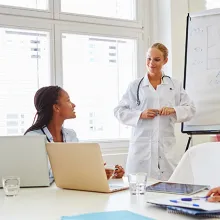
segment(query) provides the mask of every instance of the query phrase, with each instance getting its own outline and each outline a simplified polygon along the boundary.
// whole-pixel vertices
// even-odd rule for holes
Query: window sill
[[[98,143],[100,146],[102,153],[105,154],[126,153],[128,152],[129,140],[127,139],[116,139],[112,140],[84,140],[79,142],[90,143]]]

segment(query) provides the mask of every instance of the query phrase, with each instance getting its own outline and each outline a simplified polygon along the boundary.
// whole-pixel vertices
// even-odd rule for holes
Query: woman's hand
[[[114,173],[114,169],[107,169],[109,168],[105,169],[106,175],[108,180],[109,179],[112,177]]]
[[[125,172],[122,166],[117,165],[116,164],[114,169],[112,168],[105,168],[105,172],[106,172],[107,179],[110,179],[111,177],[115,179],[117,179],[122,178]]]
[[[118,178],[116,179],[121,178],[122,178],[125,172],[122,166],[116,165],[115,166],[115,172],[113,178]]]
[[[147,109],[141,113],[140,118],[141,119],[152,119],[159,114],[159,110],[157,109]]]
[[[159,115],[168,115],[175,114],[176,113],[174,108],[168,107],[164,107],[159,110]]]
[[[207,193],[207,197],[209,197],[207,200],[210,202],[220,202],[220,187],[217,187],[212,189]]]

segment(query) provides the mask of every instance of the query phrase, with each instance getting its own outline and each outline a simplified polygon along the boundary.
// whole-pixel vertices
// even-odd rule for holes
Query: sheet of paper
[[[160,205],[172,206],[176,206],[190,208],[203,210],[210,211],[220,211],[220,203],[212,203],[205,200],[207,199],[203,199],[186,202],[180,202],[178,203],[170,202],[170,200],[178,200],[178,198],[176,197],[166,197],[168,198],[153,199],[146,201],[149,203]],[[199,206],[200,207],[195,207],[191,204],[198,204]]]

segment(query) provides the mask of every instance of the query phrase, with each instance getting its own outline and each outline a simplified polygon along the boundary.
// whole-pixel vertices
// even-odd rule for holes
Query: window
[[[43,10],[47,10],[48,8],[48,0],[0,0],[0,5],[10,6],[26,8],[37,9]]]
[[[73,103],[76,104],[76,111],[77,119],[73,120],[69,120],[66,124],[67,127],[74,127],[80,139],[110,139],[127,138],[130,132],[129,128],[121,125],[114,117],[113,111],[126,89],[128,85],[136,76],[136,67],[137,53],[136,49],[137,41],[132,39],[112,38],[89,35],[83,35],[62,33],[63,69],[63,86],[69,94]]]
[[[209,9],[220,8],[220,1],[218,0],[206,0],[206,8]]]
[[[150,14],[148,9],[150,5],[148,0],[0,0],[0,121],[0,135],[21,135],[32,123],[36,112],[33,101],[35,93],[40,87],[48,85],[58,85],[64,88],[69,94],[71,99],[76,105],[76,119],[65,121],[65,127],[75,130],[80,140],[110,141],[121,147],[128,140],[117,140],[130,138],[130,127],[122,125],[114,116],[114,109],[125,92],[130,82],[137,78],[145,75],[145,49],[149,43],[148,39],[148,18]]]
[[[61,12],[73,13],[78,14],[97,16],[113,18],[129,20],[135,20],[136,18],[136,9],[135,5],[136,1],[134,0],[61,0]]]
[[[35,31],[19,29],[5,28],[0,28],[0,113],[0,135],[18,135],[23,134],[24,130],[32,124],[35,113],[35,109],[33,103],[33,98],[36,91],[40,87],[50,84],[50,70],[49,37],[49,32]]]

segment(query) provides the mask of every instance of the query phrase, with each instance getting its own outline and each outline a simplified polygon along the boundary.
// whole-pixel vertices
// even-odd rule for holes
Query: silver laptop
[[[2,177],[7,176],[16,176],[20,177],[20,181],[21,187],[30,187],[49,186],[53,182],[53,178],[49,178],[48,159],[45,146],[46,142],[46,138],[43,136],[0,136],[0,187],[2,187]]]
[[[93,143],[47,143],[46,146],[51,165],[55,180],[56,185],[61,188],[70,189],[90,191],[100,192],[104,192],[108,193],[126,189],[129,188],[123,184],[113,183],[109,184],[105,173],[104,164],[99,144]]]

